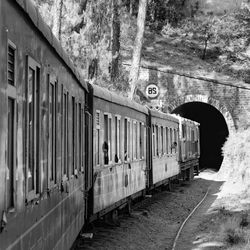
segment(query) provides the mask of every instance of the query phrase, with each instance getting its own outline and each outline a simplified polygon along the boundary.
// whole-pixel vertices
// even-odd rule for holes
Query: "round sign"
[[[148,86],[147,84],[146,90],[146,94],[149,98],[153,99],[158,97],[159,93],[159,87],[155,84],[149,84]]]

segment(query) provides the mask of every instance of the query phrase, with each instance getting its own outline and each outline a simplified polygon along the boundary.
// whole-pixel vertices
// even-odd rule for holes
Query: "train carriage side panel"
[[[85,83],[80,81],[79,77],[53,36],[50,30],[43,23],[36,10],[29,0],[17,1],[2,0],[0,4],[1,9],[0,24],[1,31],[0,44],[1,73],[0,80],[0,117],[0,145],[1,149],[0,156],[1,163],[0,170],[0,190],[4,195],[0,195],[0,213],[3,229],[0,233],[0,248],[29,249],[69,249],[84,223],[85,219],[84,195],[83,194],[85,182],[84,170],[85,166],[83,155],[84,149],[84,111],[85,99],[88,89]]]
[[[164,182],[168,181],[168,179],[178,175],[180,172],[178,161],[178,119],[169,115],[154,111],[151,111],[152,115],[152,144],[153,164],[152,168],[153,174],[153,185],[159,185]]]
[[[4,63],[6,60],[6,45],[5,47],[6,41],[6,31],[4,27],[4,8],[3,3],[4,2],[0,1],[0,63],[1,61],[0,68],[0,118],[1,116],[0,123],[0,163],[1,161],[0,168],[0,193],[1,191],[0,200],[0,215],[1,217],[5,207],[5,197],[4,192],[6,184],[6,171],[5,166],[6,156],[5,157],[6,148],[7,132],[6,134],[7,128],[7,109],[6,88],[6,83],[5,85],[6,79],[6,66]]]
[[[180,132],[179,137],[179,143],[180,141],[179,148],[180,152],[179,157],[179,162],[184,175],[186,175],[185,171],[191,169],[192,172],[195,168],[197,175],[199,171],[200,144],[199,131],[199,123],[196,122],[179,116],[180,115],[175,115],[176,118],[179,119],[179,128]]]
[[[135,103],[130,104],[127,100],[98,87],[94,85],[94,185],[94,213],[104,213],[109,209],[120,205],[125,202],[127,198],[132,196],[146,189],[146,122],[147,110]]]

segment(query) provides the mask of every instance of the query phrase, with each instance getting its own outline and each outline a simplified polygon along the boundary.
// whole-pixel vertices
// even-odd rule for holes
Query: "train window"
[[[56,182],[56,176],[57,172],[56,165],[56,119],[56,106],[57,100],[56,102],[57,93],[56,82],[49,81],[49,144],[48,155],[49,153],[48,162],[48,171],[49,183],[49,187],[53,187],[53,186]]]
[[[182,124],[182,138],[186,138],[186,125],[184,124]]]
[[[172,155],[173,151],[173,146],[172,148],[173,140],[172,133],[172,129],[171,127],[169,131],[170,135],[170,152]]]
[[[134,140],[135,135],[134,126],[135,128],[134,121],[131,121],[131,150],[132,148],[131,152],[132,150],[131,155],[131,156],[132,161],[135,157],[135,138]]]
[[[118,150],[119,154],[118,159],[121,160],[122,149],[121,148],[122,137],[121,128],[121,120],[119,117],[118,122],[118,127],[119,139],[119,143]]]
[[[7,148],[8,152],[7,163],[7,176],[6,180],[7,186],[7,207],[8,209],[14,207],[14,193],[15,177],[14,179],[15,171],[15,134],[15,128],[14,130],[15,122],[14,124],[15,118],[15,100],[11,98],[8,98],[8,132],[7,136],[8,140]]]
[[[108,115],[104,114],[104,141],[103,146],[104,160],[104,164],[106,165],[110,163],[112,158],[111,159],[112,154],[111,153],[112,149],[111,140],[111,124],[112,120],[110,115]]]
[[[82,114],[81,110],[82,106],[80,102],[78,105],[78,120],[79,118],[78,123],[78,169],[79,173],[81,172],[81,168],[82,156],[81,151],[82,153],[82,132],[81,128],[82,120]]]
[[[139,143],[140,155],[140,159],[143,159],[144,157],[144,124],[140,122],[139,135]]]
[[[64,160],[63,174],[64,178],[70,177],[69,176],[69,172],[68,165],[69,167],[68,160],[68,153],[69,155],[68,148],[68,93],[66,92],[64,92],[63,97],[63,162]]]
[[[16,175],[15,171],[16,167],[16,98],[15,75],[15,67],[16,61],[15,63],[16,46],[10,41],[8,41],[8,47],[7,68],[8,72],[7,79],[8,84],[7,89],[8,100],[7,104],[8,110],[7,108],[8,113],[7,120],[8,124],[7,129],[7,162],[6,167],[7,165],[6,172],[6,209],[13,209],[15,205],[15,197]]]
[[[128,159],[128,120],[126,117],[124,120],[124,161],[127,161]]]
[[[152,152],[153,150],[153,156],[157,155],[156,154],[155,139],[155,127],[156,126],[152,125],[152,143],[153,147]]]
[[[100,165],[100,112],[98,109],[96,112],[96,165]]]
[[[161,125],[161,155],[165,154],[164,153],[164,137],[163,132],[163,128]]]
[[[128,156],[128,160],[132,159],[132,154],[133,150],[132,145],[133,147],[132,138],[131,140],[132,136],[132,128],[131,130],[132,123],[129,118],[128,120],[128,152],[127,150]]]
[[[8,57],[7,62],[8,60],[8,65],[7,69],[8,73],[7,78],[8,76],[8,84],[9,84],[13,86],[15,85],[15,75],[16,53],[16,46],[10,41],[8,41]]]
[[[81,126],[82,134],[82,153],[81,151],[82,157],[81,168],[81,172],[84,173],[85,163],[85,146],[86,148],[85,142],[85,116],[84,105],[83,105],[81,110],[82,116],[82,122]],[[86,141],[88,144],[88,140],[86,140]]]
[[[137,125],[137,121],[133,121],[133,158],[136,159],[138,158],[138,136]]]
[[[136,121],[135,125],[136,139],[136,146],[135,144],[136,148],[135,146],[136,150],[136,159],[140,158],[139,157],[139,131],[138,133],[139,129],[139,125],[137,121]]]
[[[39,124],[40,116],[40,100],[39,102],[40,94],[40,67],[32,58],[28,57],[27,78],[27,102],[26,125],[26,131],[27,140],[26,138],[27,162],[26,183],[27,197],[27,201],[33,199],[39,193],[39,189],[40,167],[39,168],[40,160],[39,162],[40,153],[39,145],[40,139],[40,122]]]
[[[146,144],[147,141],[147,128],[145,124],[143,124],[143,132],[144,130],[143,137],[143,157],[144,159],[146,155],[146,151],[147,145],[146,146],[147,142]]]
[[[118,136],[118,119],[116,115],[115,120],[115,149],[114,162],[116,162],[117,164],[118,160],[118,154],[119,156],[118,150],[119,152],[118,145],[119,141]]]
[[[75,154],[76,149],[75,142],[76,135],[75,134],[76,132],[75,127],[76,111],[75,107],[76,109],[76,104],[75,97],[72,97],[72,162],[71,171],[71,175],[74,175],[75,173],[75,168],[76,164],[75,159],[76,161]]]
[[[168,127],[166,127],[166,144],[165,142],[166,146],[166,154],[170,153],[169,152],[168,148],[169,150],[169,145],[168,132]]]
[[[140,159],[140,129],[139,122],[136,122],[136,141],[137,139],[136,144],[136,159]]]
[[[191,145],[192,143],[191,149],[193,155],[195,152],[195,138],[194,131],[192,128],[191,133]]]
[[[135,137],[134,125],[134,121],[131,121],[131,159],[132,161],[135,157],[135,151],[134,153],[135,149],[135,142],[134,135]]]
[[[115,149],[114,162],[117,163],[119,162],[120,156],[120,119],[117,115],[115,118]]]
[[[109,158],[111,162],[112,160],[112,120],[111,116],[109,116],[108,128],[109,134],[108,132],[108,137],[109,153]]]
[[[159,130],[157,125],[155,126],[156,128],[156,156],[159,156]]]
[[[75,163],[74,174],[76,175],[78,174],[79,164],[80,166],[79,157],[79,128],[78,129],[79,125],[79,109],[78,111],[79,106],[77,102],[75,104]]]
[[[74,155],[75,159],[74,174],[75,175],[79,174],[78,173],[78,168],[79,170],[78,163],[79,165],[78,159],[79,161],[78,155],[79,143],[78,145],[79,140],[78,142],[79,134],[78,135],[79,131],[78,126],[79,121],[78,108],[78,104],[76,101],[75,106],[75,157]]]
[[[177,132],[175,128],[174,130],[174,144],[175,142],[174,148],[176,154],[177,151]]]
[[[61,125],[61,141],[60,139],[61,145],[61,176],[63,181],[64,171],[64,157],[63,159],[64,154],[63,150],[64,140],[63,142],[64,138],[64,130],[63,126],[64,126],[63,120],[64,114],[64,89],[62,84],[61,87],[61,121],[60,119]]]

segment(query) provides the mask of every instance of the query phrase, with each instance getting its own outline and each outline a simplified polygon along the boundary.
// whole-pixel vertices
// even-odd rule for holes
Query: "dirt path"
[[[205,234],[206,229],[212,230],[211,224],[213,224],[213,221],[209,221],[205,220],[205,217],[210,215],[212,212],[211,208],[215,201],[220,188],[223,182],[219,181],[214,181],[210,187],[209,186],[209,191],[207,196],[203,203],[199,207],[190,218],[185,225],[181,233],[176,245],[176,250],[193,250],[197,249],[202,250],[202,249],[211,250],[221,249],[223,244],[220,242],[215,241],[217,240],[206,242],[206,232]],[[213,178],[214,175],[212,174],[203,173],[201,176],[203,178]]]
[[[172,248],[173,241],[178,230],[181,224],[196,205],[202,198],[210,185],[215,186],[216,182],[212,180],[214,173],[207,173],[210,178],[206,179],[202,177],[204,176],[203,172],[200,176],[190,183],[185,183],[176,186],[173,192],[163,191],[158,193],[134,206],[132,212],[132,216],[124,215],[119,216],[120,226],[113,227],[106,224],[102,221],[98,221],[94,223],[92,228],[87,230],[88,234],[90,232],[94,233],[93,239],[87,240],[80,237],[78,238],[72,248],[72,250],[85,249],[110,249],[108,250],[131,249],[135,250],[144,249],[162,249],[167,250]],[[186,250],[188,248],[182,248]]]

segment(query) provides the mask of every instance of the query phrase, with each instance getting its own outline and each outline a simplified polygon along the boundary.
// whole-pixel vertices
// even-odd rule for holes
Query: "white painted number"
[[[155,98],[157,97],[159,93],[159,89],[157,85],[153,84],[151,84],[147,86],[146,89],[146,95],[150,98]]]

